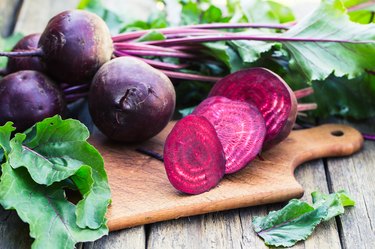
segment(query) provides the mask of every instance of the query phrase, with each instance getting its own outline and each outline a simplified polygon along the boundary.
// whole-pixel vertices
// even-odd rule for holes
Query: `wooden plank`
[[[306,130],[293,131],[286,140],[276,146],[271,150],[262,153],[263,160],[254,160],[251,166],[244,169],[240,173],[225,176],[218,186],[207,192],[197,195],[186,196],[178,192],[171,186],[162,163],[136,152],[133,146],[119,144],[111,142],[106,138],[98,134],[90,138],[90,142],[100,151],[104,159],[112,194],[112,204],[107,214],[109,227],[112,231],[128,227],[177,218],[255,205],[278,202],[303,195],[303,189],[295,180],[292,174],[293,169],[305,161],[326,156],[333,156],[348,155],[359,149],[363,140],[361,135],[355,130],[346,126],[338,125],[326,125]],[[163,150],[163,144],[166,136],[174,124],[170,123],[162,133],[139,146],[159,152]],[[344,136],[335,136],[331,133],[338,130],[346,131]],[[132,205],[124,205],[124,203],[132,203]]]
[[[139,227],[130,228],[118,231],[112,232],[107,236],[97,241],[88,243],[84,243],[83,248],[86,249],[120,249],[124,248],[135,249],[144,249],[146,241],[146,235],[145,226],[137,226]]]
[[[341,237],[343,248],[375,248],[375,172],[374,168],[375,162],[375,143],[372,141],[366,141],[363,150],[353,156],[347,158],[327,159],[327,167],[330,179],[330,186],[334,192],[343,189],[347,191],[356,202],[356,206],[352,208],[348,208],[345,214],[338,219],[339,229]]]
[[[18,13],[21,5],[22,5],[22,0],[1,0],[0,3],[0,35],[4,37],[5,37],[9,36],[12,32],[14,27],[14,25],[17,20]]]
[[[251,223],[252,218],[256,216],[263,216],[272,210],[277,210],[283,207],[285,203],[281,204],[266,205],[204,215],[153,224],[150,227],[150,233],[148,237],[148,248],[158,249],[187,248],[224,248],[268,248],[253,230]],[[322,160],[317,160],[303,165],[296,170],[296,177],[306,191],[302,199],[307,200],[311,202],[310,193],[316,189],[328,194],[328,189],[324,167]],[[337,249],[341,248],[340,240],[335,221],[334,219],[329,222],[319,225],[313,234],[307,241],[298,244],[293,248],[324,248]]]

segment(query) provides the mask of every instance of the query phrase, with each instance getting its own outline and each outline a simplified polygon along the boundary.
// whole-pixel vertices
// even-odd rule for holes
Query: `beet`
[[[239,71],[229,75],[218,81],[210,91],[209,96],[223,96],[233,100],[245,101],[256,105],[262,114],[265,120],[267,132],[265,139],[264,148],[269,148],[280,142],[287,137],[292,129],[296,119],[297,113],[297,101],[295,96],[290,88],[281,77],[269,70],[264,68],[252,68]]]
[[[139,59],[126,57],[120,57],[112,60],[101,67],[93,79],[89,94],[89,109],[94,123],[105,135],[114,140],[126,142],[140,142],[150,138],[160,132],[169,122],[174,112],[176,99],[174,88],[168,77]]]
[[[225,172],[227,174],[236,172],[243,168],[261,152],[266,132],[265,122],[262,115],[257,108],[257,107],[252,104],[240,101],[236,101],[220,96],[215,96],[213,97],[209,97],[196,107],[192,114],[203,116],[208,119],[215,129],[223,147],[226,159]]]
[[[7,64],[7,70],[6,68],[7,73],[11,73],[23,70],[32,70],[36,71],[43,72],[45,71],[45,67],[40,57],[32,57],[26,56],[28,57],[10,57]],[[16,51],[33,50],[37,49],[39,40],[41,35],[42,34],[35,33],[37,34],[31,34],[24,37],[13,47],[12,51]]]
[[[164,146],[164,162],[167,175],[170,182],[176,189],[188,194],[199,194],[207,191],[216,186],[224,175],[225,167],[225,158],[223,149],[213,125],[204,117],[194,115],[190,115],[178,121],[168,136]]]
[[[66,108],[62,93],[52,81],[40,72],[27,70],[9,74],[0,81],[0,125],[4,124],[8,121],[12,121],[17,129],[17,131],[22,131],[34,125],[35,123],[53,115],[58,114],[63,115]]]
[[[39,46],[43,52],[42,59],[46,64],[48,72],[51,76],[59,82],[67,82],[73,84],[86,82],[90,81],[98,69],[106,62],[110,60],[113,52],[113,46],[111,36],[108,28],[103,20],[98,16],[89,12],[81,10],[69,10],[61,13],[53,17],[48,23],[40,38]]]

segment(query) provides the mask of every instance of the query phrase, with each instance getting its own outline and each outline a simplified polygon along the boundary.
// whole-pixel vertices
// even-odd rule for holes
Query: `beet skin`
[[[110,60],[113,52],[113,46],[111,36],[108,28],[103,20],[98,16],[87,11],[79,10],[72,10],[63,12],[55,16],[50,20],[41,36],[39,43],[39,48],[43,50],[42,58],[46,65],[48,74],[59,82],[64,82],[74,84],[86,82],[90,81],[98,69],[106,62]]]
[[[94,124],[108,137],[114,140],[126,142],[140,142],[149,139],[158,133],[167,125],[171,118],[174,111],[176,98],[174,88],[171,82],[167,76],[139,59],[127,57],[120,57],[112,60],[103,65],[96,74],[92,82],[89,94],[89,108]]]
[[[7,73],[11,73],[23,70],[32,70],[36,71],[43,72],[45,71],[45,67],[40,57],[11,57],[8,59],[7,68]],[[42,34],[31,34],[24,37],[13,47],[12,51],[25,51],[37,49],[39,40],[41,35]]]
[[[17,130],[18,131],[22,131],[30,127],[39,121],[57,114],[63,114],[66,108],[62,93],[52,81],[40,72],[34,71],[29,71],[25,70],[10,74],[3,78],[0,82],[0,125],[4,124],[8,121],[12,121]]]

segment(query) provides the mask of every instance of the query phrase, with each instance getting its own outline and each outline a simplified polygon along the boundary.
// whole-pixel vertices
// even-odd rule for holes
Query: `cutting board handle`
[[[283,145],[279,147],[279,151],[284,150],[281,154],[285,156],[285,161],[289,163],[292,171],[304,162],[318,158],[331,157],[346,156],[351,155],[356,152],[362,147],[364,139],[361,133],[357,130],[347,125],[335,124],[325,124],[311,129],[299,130],[292,132],[288,138],[283,141]],[[268,156],[272,156],[272,150],[271,150]]]

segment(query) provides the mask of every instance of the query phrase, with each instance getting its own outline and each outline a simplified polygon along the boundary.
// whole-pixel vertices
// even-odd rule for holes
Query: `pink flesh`
[[[193,114],[203,116],[209,120],[214,127],[222,144],[226,158],[225,173],[227,174],[236,172],[244,167],[259,154],[262,148],[266,132],[265,122],[261,114],[255,105],[244,102],[231,100],[227,98],[219,96],[215,96],[206,99],[194,110]]]
[[[266,125],[267,132],[265,140],[266,147],[270,147],[281,141],[288,136],[291,130],[297,114],[297,101],[292,91],[289,87],[278,75],[267,69],[263,68],[252,68],[250,69],[245,69],[229,75],[220,80],[215,84],[210,93],[209,96],[223,96],[233,100],[240,100],[255,104],[263,115]]]
[[[178,121],[168,136],[165,143],[164,150],[164,162],[167,175],[172,185],[177,189],[185,193],[192,194],[199,194],[207,191],[216,186],[224,175],[225,167],[225,158],[222,146],[215,130],[210,122],[206,118],[194,115],[190,115]]]

